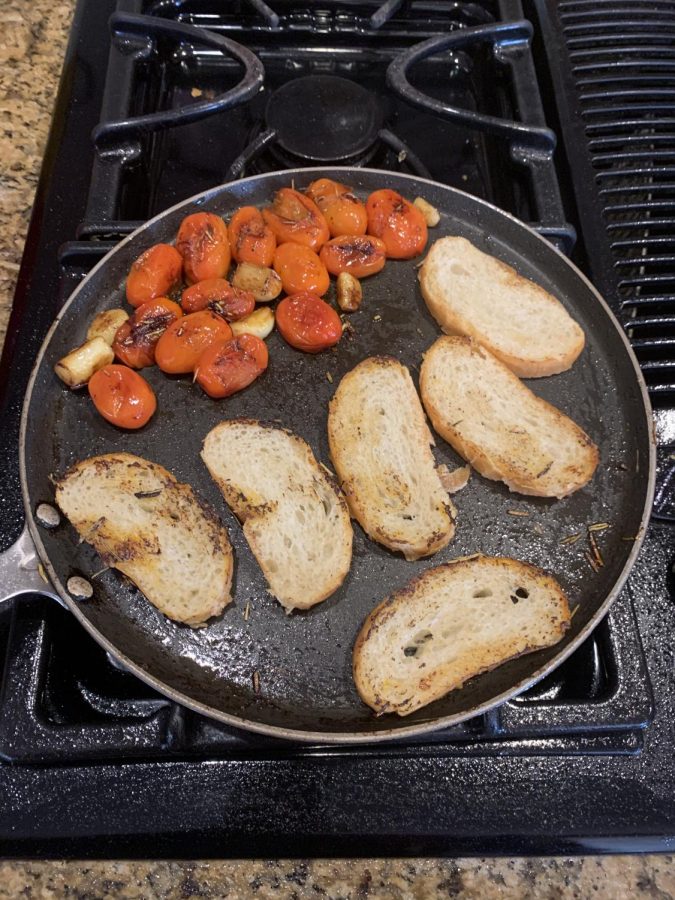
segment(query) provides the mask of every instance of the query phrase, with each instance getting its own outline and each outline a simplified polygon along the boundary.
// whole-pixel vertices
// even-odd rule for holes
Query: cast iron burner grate
[[[331,3],[308,9],[293,3],[277,4],[273,14],[263,3],[235,4],[224,10],[219,5],[161,2],[146,6],[139,0],[127,4],[136,11],[156,14],[117,13],[111,20],[112,41],[102,122],[94,132],[97,150],[86,216],[78,234],[86,238],[124,235],[144,220],[192,194],[249,173],[296,166],[299,159],[336,163],[350,162],[411,172],[467,190],[517,214],[569,252],[576,236],[564,217],[553,161],[555,137],[545,123],[530,50],[531,25],[523,19],[519,0],[504,0],[484,8],[470,3]],[[307,150],[308,113],[320,106],[311,92],[302,99],[308,103],[303,117],[294,96],[312,85],[336,85],[348,102],[353,96],[364,114],[363,141],[334,148]],[[252,51],[264,67],[264,92],[257,93],[250,60],[244,60],[249,72],[238,87],[242,55]],[[336,140],[325,117],[320,131],[325,142]],[[225,35],[246,44],[246,51],[221,43]]]

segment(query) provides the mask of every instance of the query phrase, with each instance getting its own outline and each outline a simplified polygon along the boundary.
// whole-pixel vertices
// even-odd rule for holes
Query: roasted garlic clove
[[[362,290],[360,282],[351,273],[343,272],[337,276],[337,302],[340,309],[345,312],[354,312],[360,307],[362,300]]]
[[[440,219],[440,215],[437,209],[422,197],[417,197],[414,201],[414,205],[419,209],[423,216],[428,227],[433,227],[439,224]]]
[[[232,278],[232,282],[236,287],[251,292],[258,302],[270,302],[278,297],[282,288],[282,282],[280,277],[273,269],[247,262],[239,264]]]
[[[56,363],[54,370],[58,377],[73,390],[86,384],[94,373],[114,361],[114,354],[111,348],[102,337],[95,337],[72,351]]]
[[[87,332],[87,342],[97,337],[101,338],[111,347],[118,329],[129,317],[127,313],[122,309],[112,309],[101,312],[93,319]]]
[[[273,311],[268,307],[260,307],[244,318],[230,323],[230,326],[235,337],[242,334],[252,334],[259,338],[264,340],[272,332],[275,322],[275,317]]]

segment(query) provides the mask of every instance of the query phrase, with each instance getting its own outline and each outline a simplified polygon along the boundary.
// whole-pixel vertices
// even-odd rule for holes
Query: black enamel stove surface
[[[413,741],[359,748],[296,746],[220,726],[170,703],[112,664],[66,612],[38,596],[0,608],[0,757],[0,850],[15,855],[326,855],[346,853],[559,852],[670,847],[675,828],[672,794],[675,752],[674,646],[672,493],[668,485],[670,446],[675,440],[672,415],[660,409],[662,478],[657,514],[628,588],[590,640],[547,680],[490,715]],[[201,190],[242,174],[326,161],[417,172],[484,197],[531,223],[572,253],[574,208],[567,195],[564,159],[553,158],[555,139],[545,125],[529,42],[532,31],[517,0],[484,4],[435,2],[340,3],[240,2],[81,2],[49,152],[50,166],[41,184],[3,361],[0,445],[9,473],[0,495],[0,531],[3,548],[19,535],[21,519],[16,450],[20,404],[35,353],[60,304],[103,253],[138,222]],[[234,62],[223,37],[250,48],[265,69],[262,92],[255,64]],[[593,235],[582,232],[573,258],[582,264],[593,257]],[[342,128],[332,134],[330,96],[335,96]]]

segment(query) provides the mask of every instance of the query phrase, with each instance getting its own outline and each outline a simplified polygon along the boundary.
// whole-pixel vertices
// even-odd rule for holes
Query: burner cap
[[[363,154],[374,144],[383,121],[383,114],[375,95],[354,82],[340,77],[323,75],[310,75],[287,82],[270,97],[266,110],[266,124],[276,130],[279,145],[286,151],[305,160],[320,163],[344,161]]]

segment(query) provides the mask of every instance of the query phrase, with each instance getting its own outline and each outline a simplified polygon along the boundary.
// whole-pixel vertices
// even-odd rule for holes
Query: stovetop
[[[240,732],[207,720],[161,697],[115,664],[59,606],[37,595],[0,608],[0,757],[0,788],[8,799],[0,818],[4,852],[23,855],[301,855],[481,852],[566,852],[670,847],[675,831],[672,797],[675,699],[673,691],[672,456],[675,442],[667,280],[664,241],[654,244],[635,231],[646,182],[617,187],[608,161],[591,158],[574,99],[576,69],[589,81],[585,32],[605,34],[580,0],[555,6],[509,0],[483,4],[444,2],[210,2],[80,0],[53,129],[28,241],[0,375],[2,394],[0,445],[9,472],[0,489],[0,530],[5,548],[19,535],[22,517],[16,452],[21,398],[40,342],[60,306],[88,270],[140,221],[197,192],[244,174],[328,161],[415,172],[486,198],[536,227],[594,277],[618,316],[626,317],[656,401],[660,470],[655,517],[628,586],[590,639],[557,671],[523,695],[483,717],[416,739],[374,746],[305,746]],[[303,83],[342,104],[344,127],[334,134],[330,111],[307,124]],[[598,204],[584,177],[594,165],[605,173]],[[580,101],[599,105],[597,88],[583,87]],[[567,37],[572,41],[570,70],[563,66]],[[634,209],[624,210],[622,189],[629,192]],[[253,58],[227,44],[229,39],[247,47]],[[605,240],[606,203],[613,228]],[[259,91],[258,60],[264,69],[264,89]],[[636,169],[629,156],[621,172]],[[590,147],[606,157],[605,144]]]

